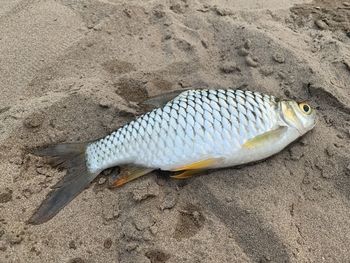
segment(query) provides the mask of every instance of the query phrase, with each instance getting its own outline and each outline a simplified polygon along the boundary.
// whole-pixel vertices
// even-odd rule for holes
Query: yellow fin
[[[202,171],[204,170],[201,169],[199,170],[189,170],[182,172],[179,174],[173,176],[169,176],[172,178],[177,179],[186,179],[191,177],[201,172]]]
[[[121,171],[118,178],[113,182],[111,183],[111,187],[119,187],[131,181],[136,179],[153,171],[155,169],[149,168],[140,167],[128,166],[123,166],[125,167],[121,167]]]
[[[279,138],[287,128],[288,127],[281,126],[280,127],[274,130],[264,133],[253,138],[245,142],[243,145],[244,148],[252,149],[257,147],[262,146],[267,143],[273,143],[275,139]]]
[[[218,162],[223,160],[223,158],[210,158],[208,159],[207,159],[196,162],[186,165],[182,166],[172,170],[173,171],[191,170],[196,170],[209,168],[214,165],[218,163]]]

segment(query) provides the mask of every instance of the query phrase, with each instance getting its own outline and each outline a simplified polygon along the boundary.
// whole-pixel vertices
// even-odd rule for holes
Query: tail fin
[[[89,172],[86,166],[85,153],[87,143],[74,143],[72,144],[60,144],[34,150],[32,153],[39,156],[49,157],[49,163],[54,166],[67,169],[66,175],[54,186],[52,191],[47,196],[40,206],[28,221],[31,224],[41,224],[49,220],[54,216],[80,193],[86,188],[86,186],[99,174]]]

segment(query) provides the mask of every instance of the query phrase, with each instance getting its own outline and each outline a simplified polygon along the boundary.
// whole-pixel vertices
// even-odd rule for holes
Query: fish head
[[[293,100],[284,100],[279,102],[279,109],[282,122],[288,126],[296,128],[301,135],[303,135],[314,127],[316,123],[316,111],[306,102],[297,102]]]

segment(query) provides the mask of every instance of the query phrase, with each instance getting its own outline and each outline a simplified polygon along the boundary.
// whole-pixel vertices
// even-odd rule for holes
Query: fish
[[[206,170],[236,166],[265,159],[279,152],[292,142],[312,129],[316,123],[316,111],[306,102],[298,102],[288,99],[279,99],[273,96],[254,91],[246,91],[238,89],[192,89],[173,92],[149,99],[145,104],[152,105],[154,109],[142,115],[103,138],[93,141],[78,143],[64,143],[36,149],[32,152],[38,156],[47,157],[52,165],[67,170],[66,175],[57,183],[28,221],[32,224],[43,224],[52,218],[81,192],[104,170],[111,167],[119,166],[121,170],[119,175],[111,185],[118,187],[156,170],[171,171],[173,179],[185,179]]]

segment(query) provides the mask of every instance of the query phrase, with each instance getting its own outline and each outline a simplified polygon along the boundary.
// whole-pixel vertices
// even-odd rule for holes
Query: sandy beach
[[[0,263],[64,262],[75,263],[116,263],[303,262],[350,262],[350,2],[335,0],[265,0],[213,0],[150,0],[144,1],[128,0],[0,0]],[[29,153],[27,149],[54,143],[84,141],[103,137],[147,110],[141,103],[149,97],[175,90],[190,88],[238,88],[263,92],[277,97],[308,101],[318,111],[317,127],[277,155],[259,163],[211,172],[183,181],[178,181],[153,173],[118,189],[109,189],[105,172],[55,217],[45,224],[34,226],[26,222],[64,172],[51,168],[44,160]]]

